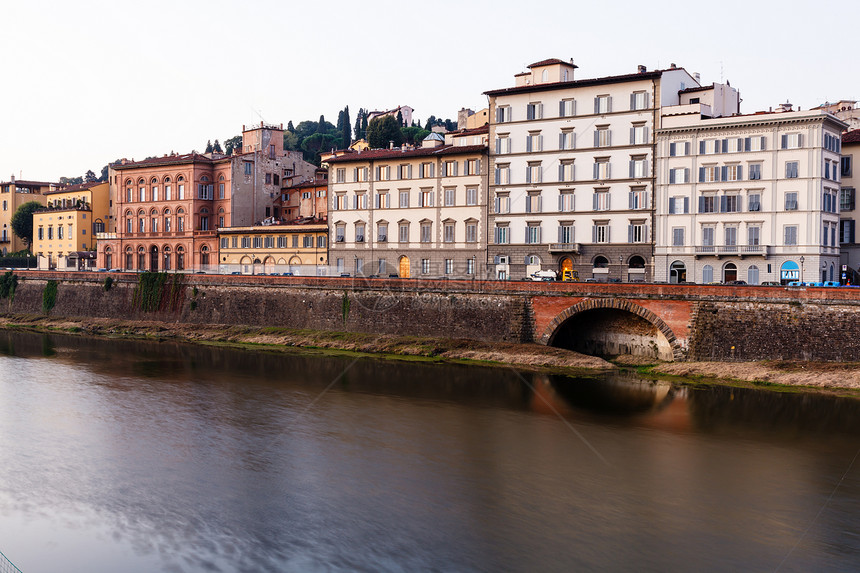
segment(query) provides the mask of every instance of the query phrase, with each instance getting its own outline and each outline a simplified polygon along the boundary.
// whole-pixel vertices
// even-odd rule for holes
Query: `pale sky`
[[[573,59],[578,66],[576,79],[631,73],[642,63],[650,70],[675,64],[701,74],[703,84],[727,79],[741,92],[743,113],[765,109],[787,100],[803,109],[838,99],[860,99],[860,63],[848,55],[852,49],[841,27],[854,21],[858,9],[851,0],[820,1],[624,2],[438,0],[424,2],[370,0],[311,2],[247,0],[152,0],[132,3],[121,0],[29,1],[3,0],[0,49],[3,77],[0,106],[0,180],[21,179],[47,181],[82,175],[118,158],[203,151],[207,141],[240,135],[243,124],[316,121],[322,113],[333,124],[344,105],[349,105],[353,124],[359,108],[384,109],[409,104],[422,122],[430,115],[454,119],[461,106],[478,110],[488,105],[483,91],[513,86],[513,76],[531,63],[548,58]]]

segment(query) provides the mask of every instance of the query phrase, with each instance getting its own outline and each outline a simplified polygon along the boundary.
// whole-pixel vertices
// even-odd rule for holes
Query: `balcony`
[[[762,256],[767,257],[770,253],[771,249],[765,245],[698,245],[694,247],[696,257],[705,256],[714,256],[718,257],[725,256],[738,256],[742,258],[745,256]]]
[[[577,254],[580,252],[581,246],[579,243],[558,243],[554,244],[549,244],[549,253],[570,253]]]

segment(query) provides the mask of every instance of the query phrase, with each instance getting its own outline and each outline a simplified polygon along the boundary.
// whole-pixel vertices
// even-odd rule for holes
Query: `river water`
[[[762,390],[677,386],[627,375],[577,379],[496,368],[301,354],[278,354],[166,343],[106,340],[0,331],[0,550],[25,573],[64,571],[577,571],[581,570],[694,571],[857,571],[860,567],[860,459],[852,465],[860,447],[860,400],[817,394],[788,394]]]

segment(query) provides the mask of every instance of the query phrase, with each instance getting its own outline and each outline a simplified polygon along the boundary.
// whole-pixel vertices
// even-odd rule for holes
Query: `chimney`
[[[638,65],[638,73],[645,73],[647,70],[646,66],[642,65]]]
[[[670,69],[673,70],[677,69],[677,67],[675,63],[671,63],[670,65]]]
[[[15,183],[15,177],[13,173],[11,176],[10,182],[12,183]]]
[[[394,142],[395,141],[391,140],[389,142],[389,149],[393,150],[394,146]]]
[[[699,72],[694,72],[693,75],[694,80],[701,85],[701,77]]]

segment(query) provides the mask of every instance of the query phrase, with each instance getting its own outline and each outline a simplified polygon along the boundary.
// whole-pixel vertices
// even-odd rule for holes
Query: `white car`
[[[552,270],[543,270],[532,273],[528,278],[533,281],[555,281],[557,278],[557,273]]]

